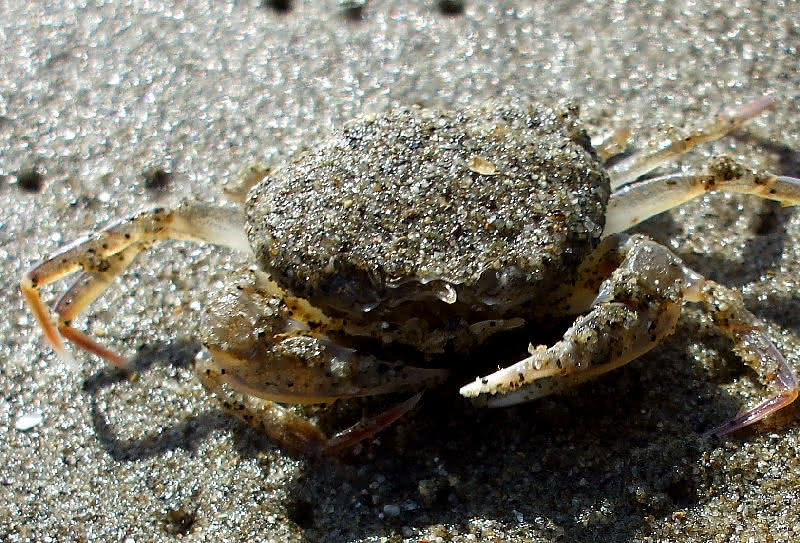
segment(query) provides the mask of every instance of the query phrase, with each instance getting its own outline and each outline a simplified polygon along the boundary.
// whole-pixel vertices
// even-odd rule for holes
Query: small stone
[[[483,175],[496,175],[497,171],[496,166],[491,162],[480,156],[472,156],[467,163],[468,168],[474,172]]]
[[[15,423],[15,429],[19,431],[28,431],[34,428],[40,424],[43,420],[43,416],[38,413],[33,413],[31,414],[26,414],[20,415],[17,419]]]

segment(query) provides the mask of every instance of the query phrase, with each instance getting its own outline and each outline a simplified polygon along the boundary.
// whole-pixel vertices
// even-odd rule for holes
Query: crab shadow
[[[434,524],[457,533],[474,533],[484,540],[482,530],[501,529],[509,534],[533,532],[552,541],[627,541],[647,532],[646,518],[665,518],[695,504],[714,474],[696,470],[699,457],[715,443],[701,434],[737,411],[741,402],[723,393],[714,381],[728,382],[730,374],[709,375],[688,357],[692,340],[718,347],[726,366],[741,367],[721,336],[699,333],[690,318],[682,319],[674,338],[641,359],[567,395],[498,410],[476,409],[456,394],[464,376],[426,393],[419,408],[369,443],[337,457],[303,459],[284,504],[287,518],[299,526],[308,541],[341,541],[425,530]],[[220,429],[231,433],[240,456],[248,458],[277,447],[260,433],[216,409],[201,412],[174,426],[156,430],[141,439],[119,439],[96,400],[97,391],[129,379],[119,371],[104,370],[87,379],[84,390],[92,396],[93,422],[99,440],[116,461],[129,461],[159,456],[177,448],[192,452],[211,433]],[[184,368],[200,347],[195,343],[175,342],[140,354],[133,363],[139,372],[164,363]],[[343,410],[325,423],[341,427],[352,422],[353,411]],[[329,511],[349,511],[346,519]]]
[[[727,381],[730,375],[709,375],[689,359],[691,322],[681,325],[677,338],[632,364],[575,390],[572,394],[499,410],[476,409],[460,399],[453,387],[427,393],[420,408],[409,419],[381,435],[378,443],[355,457],[326,460],[323,466],[310,464],[294,483],[286,511],[348,511],[348,521],[325,515],[306,515],[298,522],[311,542],[379,537],[436,526],[461,534],[472,533],[485,540],[492,529],[559,541],[628,541],[647,534],[647,518],[667,518],[696,504],[712,485],[713,471],[697,470],[700,456],[715,447],[717,440],[702,434],[739,410],[740,401],[721,392],[715,381]],[[716,336],[708,339],[722,348],[726,367],[742,364],[731,353],[724,353],[724,339]],[[747,438],[747,431],[731,439]]]
[[[170,451],[178,449],[194,452],[196,445],[214,431],[228,429],[231,424],[229,419],[217,410],[212,409],[196,414],[178,424],[164,428],[160,428],[141,438],[129,439],[118,437],[118,432],[110,423],[98,404],[98,393],[103,389],[131,381],[131,377],[146,371],[156,364],[166,364],[177,369],[190,367],[194,357],[201,348],[200,342],[188,340],[175,342],[141,349],[131,361],[131,371],[108,368],[104,368],[85,380],[82,388],[90,397],[92,421],[96,437],[109,455],[117,461],[131,461],[160,456]]]

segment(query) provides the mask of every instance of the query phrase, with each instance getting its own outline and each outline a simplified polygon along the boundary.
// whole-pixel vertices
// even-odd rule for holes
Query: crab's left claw
[[[631,361],[654,347],[674,329],[679,315],[681,301],[697,302],[705,306],[719,328],[732,339],[735,351],[746,364],[755,370],[763,382],[776,389],[775,395],[709,432],[719,436],[747,426],[792,403],[798,396],[800,386],[793,370],[760,328],[755,317],[745,308],[741,296],[735,291],[704,278],[687,267],[666,248],[642,236],[609,238],[601,247],[602,255],[595,255],[596,260],[616,260],[619,266],[602,285],[589,313],[577,319],[561,341],[550,347],[531,348],[531,357],[462,387],[461,395],[474,397],[492,407],[511,405],[555,393],[595,377]]]
[[[532,400],[563,391],[626,364],[650,350],[672,331],[680,313],[680,306],[674,303],[666,304],[646,310],[635,310],[622,303],[604,303],[576,321],[565,334],[563,339],[549,348],[543,346],[530,348],[530,356],[517,363],[479,379],[461,388],[460,393],[490,407],[504,407]]]

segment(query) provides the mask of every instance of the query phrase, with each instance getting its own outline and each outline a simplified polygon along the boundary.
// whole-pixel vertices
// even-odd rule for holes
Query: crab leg
[[[738,292],[708,280],[694,282],[686,292],[686,300],[701,303],[712,316],[716,325],[732,340],[735,352],[756,372],[764,383],[772,383],[776,390],[776,394],[708,432],[715,435],[724,435],[747,426],[794,402],[800,393],[800,384],[795,373],[775,346],[764,334],[759,327],[756,318],[744,306],[743,300]]]
[[[601,138],[596,141],[592,140],[592,146],[600,159],[605,162],[612,157],[616,156],[624,152],[632,135],[629,126],[624,126]]]
[[[109,349],[104,347],[85,334],[71,327],[71,321],[104,291],[112,282],[120,274],[128,267],[143,249],[141,245],[137,243],[122,250],[108,260],[108,268],[103,271],[93,272],[81,272],[78,278],[56,304],[54,312],[58,317],[57,329],[61,336],[81,348],[96,355],[117,367],[124,368],[127,363],[124,359]]]
[[[704,175],[687,175],[679,174],[653,178],[629,184],[616,190],[609,199],[603,236],[608,236],[625,230],[651,217],[708,192],[721,191],[756,195],[763,198],[779,201],[784,205],[800,205],[800,179],[791,177],[757,173],[743,167],[724,157],[719,157],[711,161],[709,173]]]
[[[22,276],[20,288],[42,329],[45,337],[59,356],[74,366],[74,361],[65,348],[64,337],[83,349],[98,355],[116,366],[125,366],[125,360],[86,335],[70,327],[70,321],[110,285],[112,281],[128,267],[139,253],[158,241],[165,239],[176,239],[215,243],[246,251],[250,251],[244,231],[242,212],[231,209],[184,204],[173,210],[157,209],[145,211],[114,223],[95,233],[87,235],[53,253]],[[77,271],[83,271],[78,279],[57,304],[55,310],[57,318],[55,325],[49,310],[42,301],[39,292],[41,287]]]
[[[719,115],[704,127],[684,138],[671,142],[665,147],[657,149],[648,149],[635,154],[615,165],[610,171],[612,190],[632,181],[661,165],[689,151],[698,145],[719,139],[741,126],[746,122],[765,111],[772,108],[775,102],[773,98],[764,96],[737,109]]]
[[[611,256],[617,255],[621,264],[602,285],[589,313],[578,320],[553,347],[530,347],[530,357],[462,387],[461,394],[468,397],[486,396],[481,400],[493,407],[511,405],[557,392],[623,365],[652,349],[673,330],[679,315],[681,301],[700,302],[712,315],[717,325],[733,342],[735,351],[758,375],[762,382],[776,389],[775,395],[713,430],[715,434],[722,435],[749,425],[790,404],[797,398],[800,387],[792,369],[759,327],[756,319],[744,306],[741,296],[735,291],[706,279],[688,268],[667,249],[642,236],[632,236],[626,241],[621,237],[608,240],[601,248]]]
[[[285,448],[294,452],[311,456],[333,454],[349,448],[366,439],[370,438],[393,423],[415,407],[423,393],[418,393],[407,400],[373,417],[361,421],[329,438],[313,423],[276,402],[248,395],[237,390],[232,391],[224,383],[224,373],[217,368],[206,352],[196,360],[196,372],[203,385],[220,399],[225,410],[250,425],[264,431],[267,436]]]

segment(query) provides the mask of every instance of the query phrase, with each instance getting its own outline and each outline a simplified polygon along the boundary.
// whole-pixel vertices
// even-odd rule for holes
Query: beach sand
[[[720,111],[770,93],[778,104],[731,137],[704,147],[661,171],[700,170],[710,155],[723,152],[752,167],[800,177],[800,3],[782,2],[468,2],[444,10],[435,2],[372,2],[354,15],[328,2],[153,2],[44,3],[6,2],[0,11],[0,237],[4,318],[0,322],[0,541],[460,541],[578,542],[601,541],[796,541],[800,539],[800,408],[792,406],[766,422],[719,441],[701,435],[766,393],[700,311],[688,307],[673,337],[641,359],[563,396],[502,410],[478,410],[456,396],[457,382],[425,394],[419,408],[373,440],[336,459],[310,460],[286,454],[261,434],[223,413],[191,373],[202,306],[224,276],[247,261],[225,249],[170,242],[154,247],[74,324],[134,359],[141,371],[123,377],[87,353],[76,353],[79,369],[68,368],[47,347],[18,290],[18,278],[41,256],[118,216],[187,199],[224,203],[223,189],[245,165],[258,160],[276,167],[350,118],[401,103],[456,108],[505,93],[553,104],[568,97],[579,105],[589,133],[599,136],[628,125],[637,148],[695,126]],[[639,226],[703,274],[739,290],[794,368],[800,372],[800,213],[753,197],[714,194],[700,199]],[[368,402],[336,412],[334,423],[345,424],[376,408]],[[51,303],[68,283],[63,279],[43,295]]]

